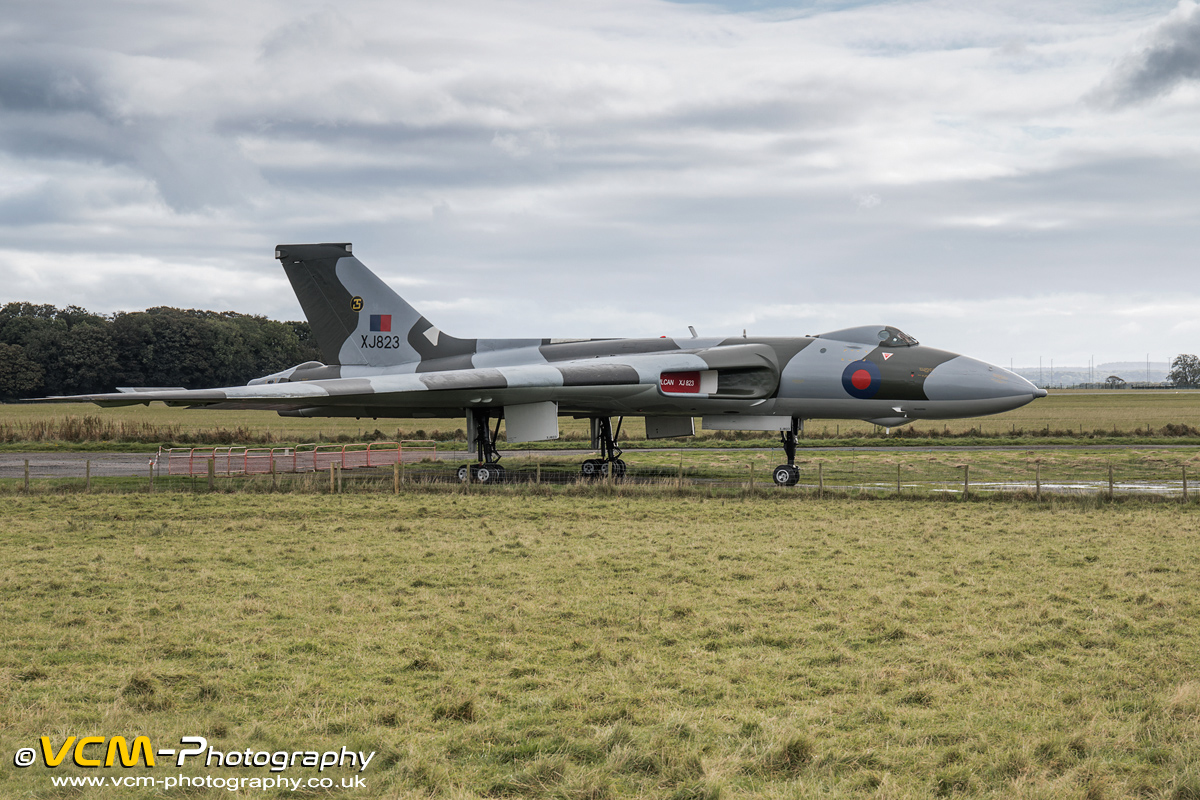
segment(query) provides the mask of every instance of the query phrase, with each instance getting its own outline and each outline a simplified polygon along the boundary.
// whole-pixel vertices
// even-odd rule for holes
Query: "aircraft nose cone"
[[[934,368],[924,383],[925,394],[931,400],[972,401],[1002,401],[1004,408],[1013,408],[1047,394],[1045,390],[1039,389],[1022,377],[1010,371],[964,356],[958,356]]]

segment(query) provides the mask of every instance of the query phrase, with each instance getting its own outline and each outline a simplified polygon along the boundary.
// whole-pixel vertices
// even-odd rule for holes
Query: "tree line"
[[[249,380],[307,361],[321,359],[308,322],[280,322],[245,314],[162,307],[103,316],[73,305],[66,308],[13,301],[0,308],[0,399],[9,400],[40,396],[113,392],[118,386],[203,388],[246,384]]]
[[[321,358],[307,321],[280,322],[245,314],[164,307],[108,315],[96,314],[77,306],[59,307],[12,301],[0,308],[0,401],[40,396],[113,392],[118,386],[203,388],[244,384],[252,379],[307,361]],[[1200,361],[1195,354],[1175,357],[1167,379],[1177,387],[1200,388]]]

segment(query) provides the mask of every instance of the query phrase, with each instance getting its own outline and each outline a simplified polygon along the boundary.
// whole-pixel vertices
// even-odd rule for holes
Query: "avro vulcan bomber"
[[[197,390],[141,389],[69,398],[114,406],[162,401],[171,406],[218,409],[267,409],[293,417],[465,418],[469,446],[478,462],[459,469],[461,479],[488,483],[504,479],[496,444],[502,420],[508,443],[557,439],[559,416],[589,419],[598,457],[582,463],[583,475],[625,474],[618,440],[623,418],[643,417],[647,439],[693,435],[697,416],[704,429],[779,432],[787,461],[773,471],[776,484],[794,485],[798,478],[795,456],[798,435],[806,418],[865,420],[883,426],[898,426],[914,421],[982,416],[1015,409],[1047,393],[1012,372],[965,356],[920,345],[914,338],[889,325],[867,325],[800,337],[732,337],[597,339],[459,339],[440,330],[362,264],[347,243],[279,245],[275,250],[314,332],[325,363],[307,362],[242,386]]]

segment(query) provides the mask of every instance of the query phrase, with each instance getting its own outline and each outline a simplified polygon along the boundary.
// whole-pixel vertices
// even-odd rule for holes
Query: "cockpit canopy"
[[[920,344],[917,340],[894,327],[879,325],[875,326],[863,326],[845,329],[819,334],[815,338],[829,339],[868,345],[893,348],[914,346]]]

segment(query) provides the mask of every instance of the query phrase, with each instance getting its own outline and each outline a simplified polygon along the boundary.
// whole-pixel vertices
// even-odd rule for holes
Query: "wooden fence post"
[[[818,461],[818,497],[823,499],[823,462]]]
[[[393,493],[398,495],[400,488],[400,459],[394,463],[393,476]]]
[[[901,493],[901,464],[897,462],[896,469],[896,490],[898,497]]]
[[[1182,499],[1184,503],[1188,503],[1188,493],[1187,470],[1186,466],[1182,466]]]
[[[680,450],[679,457],[679,462],[677,484],[678,488],[682,489],[683,483],[683,454]]]
[[[336,489],[335,474],[335,465],[331,463],[329,467],[329,481],[330,483],[329,490],[331,494],[335,493]]]
[[[969,499],[969,465],[963,465],[964,471],[963,496],[964,500]]]
[[[1041,461],[1039,460],[1036,464],[1036,488],[1035,497],[1040,500],[1041,490],[1040,470],[1041,466]]]
[[[536,464],[535,483],[536,485],[540,485],[541,479],[541,465],[540,461]]]
[[[215,452],[214,457],[207,460],[207,477],[208,491],[211,492],[215,490]]]
[[[150,460],[148,469],[149,477],[148,489],[149,493],[154,493],[155,489],[154,482],[154,462]]]
[[[85,491],[90,493],[91,489],[90,459],[85,462]],[[1185,494],[1186,497],[1186,491]]]
[[[1112,497],[1113,499],[1114,489],[1113,466],[1110,462],[1108,466],[1108,497],[1111,501]]]
[[[30,490],[30,474],[29,459],[24,459],[24,492],[28,494]]]

